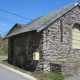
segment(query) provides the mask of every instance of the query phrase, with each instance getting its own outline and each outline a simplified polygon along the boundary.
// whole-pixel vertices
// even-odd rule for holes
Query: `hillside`
[[[7,53],[8,51],[8,40],[6,39],[2,39],[4,38],[0,37],[0,53]]]

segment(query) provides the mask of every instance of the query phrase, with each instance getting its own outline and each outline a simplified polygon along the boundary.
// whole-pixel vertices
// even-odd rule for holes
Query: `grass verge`
[[[40,80],[63,80],[64,78],[64,76],[56,73],[50,72],[52,73],[44,73],[40,71],[36,71],[33,73],[40,75],[41,79],[40,77]]]
[[[0,56],[7,56],[8,54],[9,53],[0,52]]]
[[[6,61],[8,60],[3,60],[5,61],[1,61],[1,63],[8,66],[20,71],[24,73],[26,73],[38,79],[39,80],[63,80],[64,78],[64,76],[59,74],[53,73],[54,72],[50,73],[43,73],[42,71],[38,71],[30,72],[15,66],[11,65]]]

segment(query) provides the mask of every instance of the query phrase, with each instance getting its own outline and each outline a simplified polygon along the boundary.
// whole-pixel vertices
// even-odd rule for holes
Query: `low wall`
[[[69,63],[60,63],[54,64],[56,63],[50,63],[50,71],[53,72],[65,75],[80,75],[80,62],[73,62]]]

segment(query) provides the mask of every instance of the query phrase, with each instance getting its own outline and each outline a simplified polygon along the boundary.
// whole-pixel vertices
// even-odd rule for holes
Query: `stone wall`
[[[80,75],[80,62],[71,62],[67,63],[50,63],[50,71],[53,72],[58,73],[64,75]]]
[[[36,31],[31,31],[33,32],[29,32],[17,35],[9,39],[9,51],[8,49],[9,53],[9,59],[8,59],[10,63],[11,63],[16,66],[18,66],[27,70],[33,71],[31,70],[36,70],[39,65],[40,61],[34,61],[33,58],[33,53],[37,51],[40,53],[40,57],[42,57],[42,53],[41,55],[42,51],[42,43],[43,45],[42,40],[42,32],[37,33]],[[41,61],[41,58],[40,59]]]
[[[73,49],[72,46],[72,29],[74,24],[76,23],[80,23],[80,11],[79,7],[76,7],[70,11],[66,14],[64,15],[59,19],[57,20],[46,28],[43,32],[43,39],[44,37],[43,42],[43,65],[44,63],[43,68],[43,70],[46,71],[50,71],[50,64],[48,63],[54,63],[59,62],[60,59],[70,60],[73,59],[79,59],[80,57],[80,49]],[[61,26],[63,27],[63,31],[62,33],[63,39],[61,42]],[[60,20],[61,19],[62,21],[62,25],[61,25]]]
[[[51,72],[50,71],[50,63],[59,63],[60,60],[63,59],[67,61],[68,60],[79,59],[80,57],[80,50],[78,49],[73,49],[72,46],[72,29],[74,24],[76,23],[80,23],[80,11],[79,7],[76,7],[70,11],[66,14],[64,15],[59,19],[55,21],[55,22],[51,24],[45,29],[41,32],[37,33],[36,31],[29,32],[17,35],[9,39],[9,63],[12,60],[11,64],[12,62],[15,65],[19,66],[23,68],[26,68],[28,70],[42,70],[46,72],[47,71]],[[31,60],[33,59],[32,56],[33,58],[33,53],[36,52],[37,50],[40,54],[40,59],[39,61],[35,61]],[[63,31],[62,33],[61,31],[61,25],[63,28],[62,27]],[[61,39],[61,32],[62,34],[62,41]],[[62,24],[62,26],[60,20],[61,18]],[[15,44],[12,44],[13,43]],[[14,46],[11,46],[12,45]],[[12,56],[14,57],[11,57]]]

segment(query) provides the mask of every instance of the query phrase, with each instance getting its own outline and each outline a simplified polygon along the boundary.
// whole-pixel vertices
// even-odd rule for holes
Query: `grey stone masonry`
[[[60,59],[70,60],[73,59],[80,59],[80,49],[73,49],[72,46],[72,29],[74,24],[76,23],[80,24],[80,11],[79,7],[75,7],[75,8],[71,10],[67,13],[61,17],[61,18],[57,20],[46,28],[43,32],[43,59],[44,67],[43,67],[44,69],[42,70],[46,71],[50,71],[50,65],[49,63],[59,62]],[[61,25],[63,30],[63,32],[61,32]],[[62,23],[60,23],[60,19],[62,20]],[[61,36],[63,40],[61,42]],[[62,33],[62,37],[61,35]]]
[[[17,35],[9,38],[9,54],[8,61],[13,64],[19,66],[28,70],[43,70],[45,72],[50,72],[50,63],[59,63],[61,59],[62,60],[69,61],[69,60],[80,59],[80,49],[76,49],[72,48],[72,29],[75,23],[76,25],[76,23],[80,24],[80,9],[77,5],[76,7],[72,9],[68,12],[62,16],[54,22],[52,23],[43,30],[44,31],[39,32],[33,31],[27,32],[20,34]],[[38,61],[34,61],[33,58],[33,53],[36,52],[36,51],[40,53],[40,60]]]
[[[80,75],[80,62],[78,61],[74,61],[76,62],[63,63],[50,63],[50,71],[53,72],[58,73],[64,75]]]
[[[40,53],[40,60],[42,56],[42,43],[43,45],[42,38],[42,32],[37,33],[36,31],[32,31],[34,32],[30,32],[18,35],[15,36],[10,38],[9,41],[9,48],[8,52],[9,50],[8,60],[9,62],[16,66],[18,66],[27,70],[29,70],[34,71],[37,67],[38,61],[34,61],[33,58],[33,53],[37,51]]]

